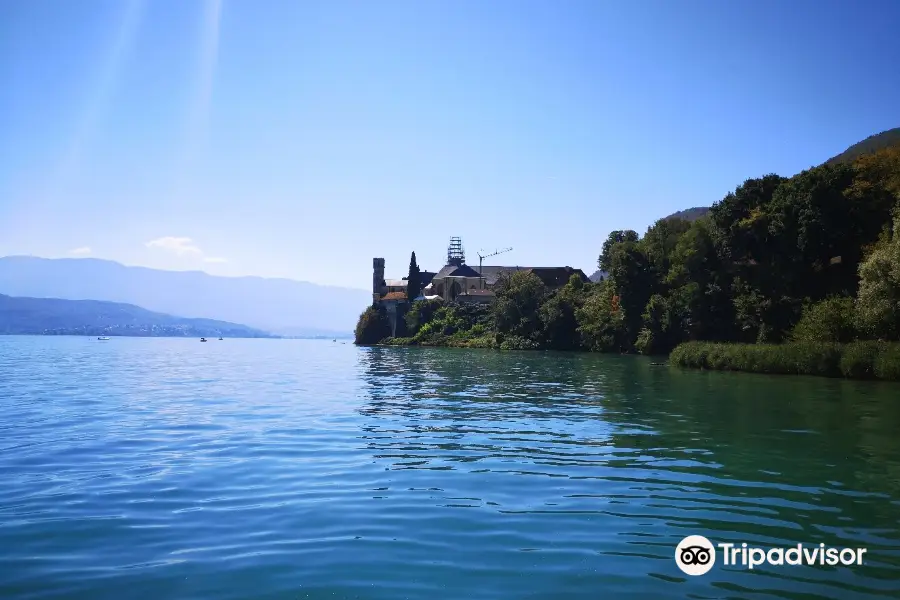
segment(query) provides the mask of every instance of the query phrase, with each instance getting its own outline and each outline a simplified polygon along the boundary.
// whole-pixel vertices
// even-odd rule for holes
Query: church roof
[[[512,273],[518,271],[525,271],[535,273],[546,285],[561,286],[568,282],[569,277],[573,274],[577,274],[584,282],[590,281],[581,269],[574,269],[570,267],[535,267],[513,266],[482,266],[482,275],[485,279],[487,285],[494,285],[502,273]]]
[[[441,279],[447,277],[479,277],[479,273],[473,268],[466,265],[446,265],[435,275],[433,279]]]
[[[483,266],[481,269],[481,275],[484,277],[487,284],[492,285],[496,282],[500,275],[505,272],[513,272],[521,270],[527,271],[530,267],[510,266]]]

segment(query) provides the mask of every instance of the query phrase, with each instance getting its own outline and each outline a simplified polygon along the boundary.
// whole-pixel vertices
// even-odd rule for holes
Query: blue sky
[[[900,125],[900,45],[897,40],[899,2],[661,0],[657,1],[554,0],[330,1],[11,0],[0,3],[0,255],[91,256],[165,269],[202,269],[214,274],[275,276],[368,289],[373,255],[386,257],[388,276],[404,276],[412,249],[425,269],[441,267],[450,235],[461,235],[473,265],[477,249],[515,248],[498,262],[536,266],[571,265],[592,273],[603,240],[613,228],[644,230],[657,218],[687,207],[712,204],[747,178],[774,172],[788,176],[826,159],[867,136]]]

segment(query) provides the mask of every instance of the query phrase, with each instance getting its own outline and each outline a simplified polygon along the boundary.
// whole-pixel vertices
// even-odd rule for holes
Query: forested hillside
[[[613,232],[605,244],[599,265],[612,274],[608,283],[593,290],[585,301],[579,328],[584,344],[594,349],[664,353],[685,340],[753,342],[782,342],[792,338],[841,342],[861,338],[897,340],[900,336],[900,238],[893,233],[900,195],[900,146],[857,158],[856,162],[830,164],[807,170],[789,179],[772,174],[748,180],[711,207],[709,215],[691,223],[681,220],[659,220],[641,238],[633,231]]]
[[[900,128],[895,128],[871,136],[851,146],[842,153],[828,160],[826,164],[835,164],[843,162],[852,162],[865,155],[874,153],[884,149],[896,146],[900,146]]]
[[[667,220],[679,219],[689,221],[694,221],[705,216],[709,213],[709,207],[695,207],[680,211],[666,217]]]

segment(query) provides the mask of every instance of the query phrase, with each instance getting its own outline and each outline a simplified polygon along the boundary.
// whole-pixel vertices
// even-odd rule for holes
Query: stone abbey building
[[[576,269],[569,266],[559,267],[538,267],[481,265],[474,267],[466,264],[464,252],[460,238],[453,237],[448,248],[447,263],[437,272],[421,271],[422,291],[420,297],[412,299],[437,299],[447,302],[461,302],[484,303],[490,302],[495,295],[493,290],[499,278],[505,273],[509,274],[519,271],[531,272],[538,276],[548,288],[559,288],[566,284],[574,273],[586,283],[590,281],[581,269]],[[395,311],[398,304],[408,303],[406,277],[399,279],[385,279],[385,258],[373,258],[373,304],[384,304],[390,313]]]

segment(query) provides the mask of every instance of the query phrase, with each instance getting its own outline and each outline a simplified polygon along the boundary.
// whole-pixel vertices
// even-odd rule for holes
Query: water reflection
[[[881,595],[895,589],[890,582],[900,577],[900,444],[893,434],[900,419],[896,385],[838,380],[681,371],[653,365],[640,357],[605,357],[585,354],[513,353],[406,348],[374,348],[360,353],[360,369],[368,397],[359,412],[365,419],[361,440],[375,459],[394,471],[443,470],[480,476],[463,506],[479,506],[501,514],[570,515],[589,532],[602,523],[604,541],[587,544],[607,556],[628,557],[631,569],[640,563],[646,575],[673,581],[719,596],[732,593],[741,598],[769,587],[771,596],[789,597],[800,592],[820,597]],[[869,564],[855,570],[798,568],[794,570],[718,571],[715,578],[686,582],[669,559],[678,539],[696,532],[714,539],[772,546],[811,543],[869,547]],[[563,536],[550,532],[541,540],[544,549],[560,544],[578,545],[569,532]]]

